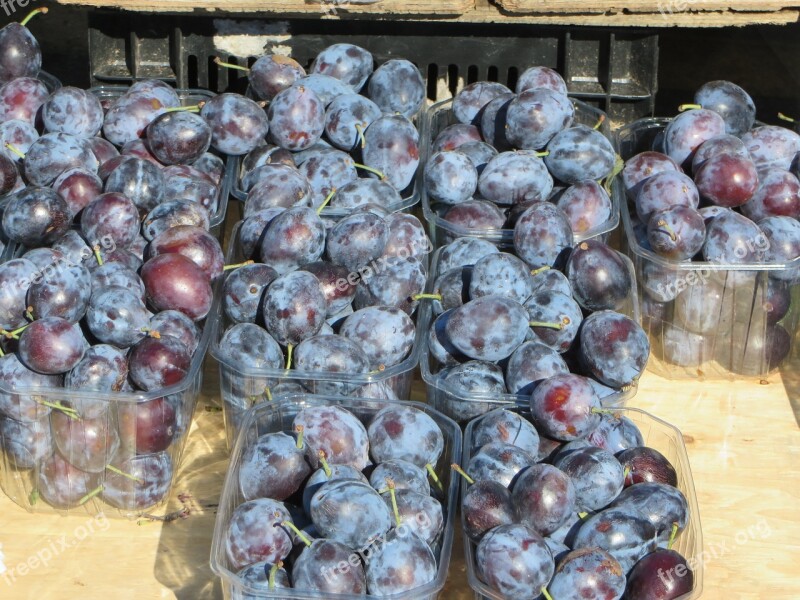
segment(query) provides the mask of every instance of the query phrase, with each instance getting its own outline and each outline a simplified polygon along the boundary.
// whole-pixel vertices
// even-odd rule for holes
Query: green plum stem
[[[386,481],[390,496],[393,512],[395,518],[396,526],[399,527],[402,525],[402,519],[400,515],[396,499],[396,494],[395,485],[394,481],[390,478],[386,478]]]
[[[679,524],[676,522],[674,522],[672,528],[670,536],[668,543],[668,549],[672,549],[678,533],[679,529]]]
[[[541,273],[551,269],[551,267],[546,265],[535,269],[530,272],[532,276],[535,276]]]
[[[613,415],[617,414],[612,410],[610,409],[600,408],[595,407],[591,409],[591,412],[597,414]]]
[[[306,534],[305,534],[290,521],[288,520],[284,520],[279,524],[291,530],[306,546],[310,547],[313,544]],[[280,513],[276,513],[277,517]]]
[[[223,267],[223,271],[227,271],[237,269],[241,267],[246,266],[253,264],[254,264],[254,260],[248,260],[241,263],[236,264],[226,265]]]
[[[428,299],[441,301],[444,297],[440,294],[420,293],[421,294],[416,294],[410,297],[412,300],[417,301],[423,299]]]
[[[323,209],[330,201],[336,193],[336,188],[332,188],[331,190],[326,197],[323,202],[317,209],[317,214],[320,215]]]
[[[366,142],[364,134],[364,126],[361,124],[355,124],[355,127],[358,133],[358,137],[360,142],[360,145],[362,149],[366,146]]]
[[[459,464],[454,463],[450,465],[454,471],[460,475],[471,485],[475,483],[474,479],[469,476],[462,468]]]
[[[107,465],[106,467],[108,470],[127,478],[138,483],[142,483],[142,479],[130,474],[123,471],[111,465]]]
[[[535,152],[535,156],[542,158],[549,156],[550,152],[548,151],[537,151],[539,152]]]
[[[290,343],[287,347],[287,358],[285,370],[290,370],[292,362],[292,357],[294,345]]]
[[[605,121],[606,119],[606,115],[602,114],[599,118],[595,125],[593,127],[594,130],[599,130],[602,125]]]
[[[533,321],[529,322],[530,327],[540,327],[561,330],[564,328],[564,324],[560,322],[551,322]]]
[[[100,246],[96,244],[93,248],[93,253],[97,261],[98,265],[99,266],[103,266],[104,263],[100,252]]]
[[[620,155],[616,155],[615,162],[614,166],[610,174],[600,181],[603,187],[607,194],[611,195],[612,191],[611,189],[613,184],[614,179],[621,173],[625,166],[625,162]]]
[[[25,317],[31,321],[35,320],[33,314],[33,308],[32,306],[28,306],[25,313]]]
[[[29,21],[38,14],[47,14],[49,10],[47,7],[42,7],[34,10],[29,13],[20,23],[21,26],[26,26]]]
[[[270,389],[267,385],[264,389],[263,394],[267,401],[271,402],[273,401],[273,397]]]
[[[552,596],[550,594],[545,586],[544,585],[541,589],[541,594],[544,596],[545,600],[553,600]]]
[[[205,104],[205,102],[200,102],[199,104],[193,105],[174,107],[165,108],[165,112],[199,112]]]
[[[777,117],[781,120],[791,123],[795,123],[797,121],[793,118],[788,116],[781,112],[778,112]]]
[[[220,66],[231,69],[244,71],[249,73],[250,69],[246,67],[241,66],[230,63],[224,62],[218,57],[215,57],[213,62]]]
[[[386,176],[383,172],[375,168],[359,163],[354,163],[354,166],[372,173],[378,176],[381,180],[385,180]]]
[[[692,109],[701,109],[702,105],[694,103],[687,103],[679,105],[678,110],[681,112]]]
[[[587,512],[579,512],[578,515],[578,517],[582,520],[586,518],[587,517],[589,513]]]
[[[43,399],[35,398],[36,402],[52,409],[59,410],[72,419],[77,420],[80,418],[78,413],[75,409],[68,407],[56,402],[51,402]]]
[[[269,575],[268,584],[269,589],[271,590],[275,589],[277,572],[283,567],[284,563],[280,560],[279,560],[271,567]]]
[[[15,146],[13,144],[6,142],[5,147],[13,153],[15,154],[22,159],[25,159],[25,153],[24,153]]]
[[[328,462],[326,458],[326,453],[322,450],[318,450],[318,458],[321,465],[326,475],[326,477],[330,479],[331,475],[332,475],[332,471]]]
[[[5,352],[3,350],[1,346],[0,349],[0,357],[4,357],[5,356]]]
[[[631,470],[630,466],[626,466],[623,471],[623,480],[626,481],[631,472]]]
[[[299,450],[304,448],[304,426],[300,425],[295,425],[295,431],[297,434],[296,446]]]
[[[425,466],[428,473],[431,479],[433,480],[440,492],[445,492],[441,481],[435,472],[433,465],[431,463],[427,463]]]
[[[82,505],[88,502],[92,498],[96,496],[102,492],[105,486],[100,485],[80,499],[78,505]]]
[[[29,504],[32,506],[36,504],[39,498],[39,494],[38,489],[33,489],[35,490],[32,490],[29,496]]]

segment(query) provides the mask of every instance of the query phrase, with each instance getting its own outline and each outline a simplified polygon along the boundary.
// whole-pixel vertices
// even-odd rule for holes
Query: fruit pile
[[[328,229],[316,208],[300,207],[271,209],[245,219],[237,229],[232,242],[237,259],[255,259],[260,262],[242,266],[228,276],[223,287],[222,312],[218,326],[221,337],[211,350],[222,365],[222,395],[229,424],[235,430],[245,408],[284,393],[301,391],[389,399],[408,398],[412,370],[416,363],[416,312],[427,282],[426,260],[431,244],[419,219],[404,213],[389,213],[375,205],[358,208]]]
[[[0,31],[0,74],[5,82],[0,89],[0,170],[5,198],[2,217],[2,235],[13,244],[13,258],[0,265],[0,441],[9,470],[30,473],[29,506],[40,498],[57,509],[69,509],[98,499],[125,511],[139,511],[161,502],[167,494],[197,394],[197,376],[205,349],[202,329],[212,305],[214,283],[223,272],[223,255],[219,242],[208,230],[217,211],[224,168],[223,160],[207,150],[215,144],[214,124],[181,105],[181,95],[161,81],[140,81],[118,95],[65,87],[49,92],[36,78],[42,61],[36,41],[22,25],[12,24]],[[25,65],[20,65],[19,45],[26,46]]]
[[[237,574],[240,582],[261,594],[287,588],[318,594],[355,594],[381,597],[424,587],[438,578],[443,584],[439,565],[445,523],[452,522],[447,498],[455,499],[455,487],[449,495],[437,474],[444,470],[461,444],[459,428],[433,411],[406,404],[348,403],[349,410],[330,400],[288,398],[264,407],[264,423],[273,420],[267,413],[287,411],[290,428],[254,436],[235,453],[221,505],[226,520],[214,543],[222,551],[213,559]],[[258,416],[246,426],[255,430]]]
[[[672,548],[676,540],[687,527],[690,519],[688,501],[678,486],[677,470],[662,453],[645,445],[642,433],[632,420],[609,411],[586,410],[569,399],[569,407],[562,406],[542,384],[536,389],[530,403],[532,422],[512,411],[497,409],[470,424],[465,437],[465,456],[470,458],[464,469],[452,466],[466,478],[461,505],[469,568],[488,588],[506,598],[603,598],[607,600],[670,600],[692,591],[695,579],[687,559]],[[560,375],[551,379],[563,382],[576,376]]]
[[[614,227],[616,215],[608,190],[598,182],[611,177],[619,166],[612,143],[601,131],[606,130],[603,114],[568,99],[566,85],[559,74],[547,67],[530,67],[520,76],[515,93],[502,84],[494,82],[477,82],[466,86],[453,98],[447,120],[457,121],[436,132],[437,122],[446,120],[434,110],[431,114],[433,142],[424,169],[426,215],[444,230],[456,235],[498,235],[502,229],[513,229],[528,206],[535,202],[550,201],[562,210],[572,232],[580,239],[595,236]]]
[[[320,206],[333,191],[328,207],[347,211],[372,202],[393,211],[402,204],[402,196],[412,184],[419,161],[419,135],[412,121],[424,103],[425,88],[422,76],[416,66],[404,59],[390,59],[373,71],[374,58],[370,52],[354,44],[340,43],[322,49],[307,71],[293,59],[278,55],[263,55],[247,70],[251,94],[268,103],[270,144],[260,144],[243,158],[237,196],[245,200],[245,217],[271,207]]]
[[[554,376],[573,372],[587,376],[572,376],[564,391],[587,409],[600,408],[601,400],[612,401],[618,392],[636,384],[647,363],[650,345],[644,331],[634,320],[618,311],[630,308],[634,282],[628,259],[598,240],[587,240],[572,246],[571,235],[556,236],[552,233],[569,227],[562,212],[550,202],[536,202],[526,209],[518,224],[531,230],[524,236],[515,236],[516,255],[501,251],[485,239],[461,238],[440,249],[435,265],[433,319],[427,337],[427,348],[433,363],[428,383],[445,390],[436,407],[461,423],[488,411],[500,399],[513,403],[518,398],[527,399]]]
[[[631,206],[632,250],[641,257],[641,281],[645,327],[649,330],[664,361],[682,367],[696,367],[713,360],[727,370],[746,375],[761,375],[778,366],[789,355],[792,325],[784,326],[791,308],[791,289],[800,279],[800,266],[793,264],[800,255],[800,186],[797,157],[800,150],[800,135],[784,127],[755,124],[755,105],[743,89],[725,80],[705,84],[696,92],[695,104],[668,122],[649,149],[629,157],[621,176]],[[634,124],[621,137],[636,137],[645,125]],[[759,272],[760,266],[782,265],[776,269]]]

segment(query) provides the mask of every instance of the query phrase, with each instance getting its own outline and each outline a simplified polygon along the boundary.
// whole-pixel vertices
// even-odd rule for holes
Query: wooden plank
[[[796,559],[800,554],[800,430],[796,421],[800,413],[789,400],[800,398],[800,371],[771,376],[767,386],[751,380],[735,383],[686,381],[670,382],[646,372],[633,403],[683,429],[697,490],[706,552],[703,600],[800,598],[800,579],[796,575]],[[217,370],[210,359],[202,398],[194,422],[174,492],[182,494],[191,510],[190,517],[165,524],[108,520],[104,526],[94,524],[92,533],[77,541],[90,522],[86,516],[65,517],[26,513],[0,493],[0,542],[6,567],[15,571],[0,576],[0,597],[14,599],[87,600],[163,598],[218,600],[223,594],[208,565],[215,507],[227,462],[221,413],[207,411],[204,407],[218,405]],[[459,535],[442,600],[466,600],[473,597],[467,586]],[[59,551],[45,565],[39,564],[22,576],[17,567],[52,545]],[[424,386],[416,381],[412,397],[424,401]],[[171,510],[183,505],[173,494]],[[61,550],[61,539],[70,544]]]
[[[783,25],[800,21],[800,9],[742,11],[736,10],[695,11],[678,9],[686,0],[663,0],[676,8],[659,10],[651,8],[646,13],[634,7],[629,9],[600,11],[598,2],[588,3],[583,13],[515,13],[483,0],[447,0],[453,4],[430,3],[423,0],[412,0],[408,3],[397,0],[362,6],[346,5],[347,0],[321,0],[316,4],[304,4],[298,8],[297,0],[293,6],[280,0],[229,0],[225,1],[203,0],[56,0],[62,4],[145,12],[188,13],[211,15],[258,13],[266,18],[318,17],[324,19],[363,19],[422,20],[435,19],[447,22],[528,24],[550,26],[659,27],[714,27],[759,25]],[[755,6],[761,5],[754,0],[750,1]],[[521,0],[500,0],[504,2],[512,2]],[[799,0],[791,0],[796,6]],[[651,3],[657,0],[646,0]]]
[[[475,0],[438,0],[434,2],[427,0],[382,0],[368,4],[364,4],[347,0],[226,0],[219,1],[209,0],[58,0],[62,4],[69,4],[94,7],[117,8],[131,11],[152,12],[188,12],[197,10],[234,12],[239,13],[264,13],[303,16],[365,15],[370,16],[403,15],[429,16],[433,17],[464,14],[474,9]]]
[[[532,13],[552,13],[579,14],[595,12],[600,13],[619,13],[624,12],[672,15],[677,13],[686,12],[732,11],[739,12],[773,12],[785,9],[800,8],[800,3],[796,0],[615,0],[609,1],[589,0],[496,0],[501,7],[511,12]]]

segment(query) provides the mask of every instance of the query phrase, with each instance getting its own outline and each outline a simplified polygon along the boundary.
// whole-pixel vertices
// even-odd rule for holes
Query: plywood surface
[[[402,20],[435,19],[456,22],[627,27],[703,27],[742,26],[752,24],[785,24],[800,21],[800,0],[620,0],[611,2],[599,0],[464,0],[381,0],[374,4],[360,5],[347,0],[56,0],[61,4],[151,12],[191,13],[219,15],[223,13],[257,15],[267,18],[284,17],[315,17],[333,19],[360,18],[376,18]]]
[[[633,404],[652,412],[684,430],[700,507],[706,555],[704,599],[800,599],[800,578],[796,575],[800,549],[800,432],[790,398],[800,398],[800,372],[772,376],[766,385],[755,382],[720,383],[702,382],[671,382],[646,373]],[[189,517],[168,523],[142,524],[118,520],[94,521],[84,516],[66,517],[28,514],[0,494],[0,551],[8,571],[0,577],[0,599],[84,600],[174,598],[182,600],[221,599],[221,590],[208,565],[214,513],[227,461],[220,412],[210,411],[218,402],[216,367],[207,365],[206,390],[197,410],[180,475],[171,502],[171,510],[189,507]],[[454,559],[443,600],[472,598],[467,589],[460,542],[453,552]],[[51,555],[47,565],[30,561],[31,557],[46,556],[48,548]],[[425,399],[422,385],[415,384],[414,398]],[[28,564],[28,572],[22,573],[19,564]]]

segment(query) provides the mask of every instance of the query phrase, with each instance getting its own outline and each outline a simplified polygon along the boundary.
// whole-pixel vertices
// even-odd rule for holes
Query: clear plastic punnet
[[[644,246],[637,235],[642,225],[621,184],[615,191],[620,206],[625,246],[634,265],[641,303],[641,323],[650,338],[652,351],[648,369],[669,379],[699,378],[718,380],[764,377],[782,365],[794,364],[796,352],[792,346],[800,314],[797,304],[797,283],[800,278],[800,257],[789,263],[720,263],[694,260],[681,262],[661,256]],[[620,155],[626,160],[643,151],[652,150],[654,142],[671,120],[667,118],[640,119],[620,129],[617,134]],[[755,249],[763,249],[770,243],[762,233],[750,242]]]
[[[437,102],[426,110],[421,127],[421,157],[416,186],[419,191],[423,213],[428,225],[430,235],[436,247],[444,245],[459,237],[472,237],[486,240],[497,245],[511,245],[513,241],[513,229],[509,228],[490,230],[469,230],[449,222],[444,217],[444,212],[451,206],[437,202],[428,196],[424,183],[424,167],[432,153],[431,148],[438,134],[448,126],[457,122],[452,110],[453,99]],[[572,97],[575,108],[575,124],[594,126],[603,118],[599,129],[607,138],[612,139],[610,127],[604,112]],[[616,196],[613,192],[610,196],[612,204],[611,216],[602,224],[574,236],[575,243],[588,239],[597,238],[603,239],[619,225],[619,209]],[[611,187],[620,186],[615,177]]]
[[[672,548],[684,557],[693,572],[694,586],[691,593],[682,595],[678,600],[693,600],[700,597],[703,589],[704,553],[699,509],[686,447],[681,432],[674,426],[640,409],[619,407],[612,409],[616,414],[626,417],[636,424],[642,435],[645,446],[658,450],[674,467],[677,475],[678,487],[687,500],[689,515],[688,524],[676,537]],[[476,543],[467,536],[464,529],[462,516],[462,530],[468,581],[473,591],[475,600],[510,600],[488,586],[478,577],[475,560]],[[467,465],[474,451],[473,442],[476,419],[467,426],[464,435],[462,464]],[[462,477],[461,487],[462,498],[469,486]]]
[[[434,469],[442,485],[442,491],[437,497],[443,508],[444,523],[442,532],[431,546],[437,562],[436,576],[430,583],[409,591],[391,595],[392,600],[432,600],[441,597],[448,575],[455,524],[459,484],[450,467],[461,455],[461,430],[457,424],[428,405],[412,402],[397,402],[304,394],[288,395],[274,402],[256,405],[248,411],[243,419],[233,450],[218,508],[213,537],[210,562],[212,570],[222,581],[223,596],[227,600],[240,600],[246,598],[262,600],[322,600],[354,600],[372,596],[322,593],[304,590],[282,589],[274,591],[255,589],[244,580],[230,564],[226,551],[225,532],[233,512],[244,500],[239,483],[238,471],[244,451],[261,435],[277,432],[293,433],[293,420],[302,409],[315,406],[338,406],[352,413],[366,426],[381,409],[394,406],[412,407],[421,411],[433,419],[442,431],[444,439],[443,451]]]

